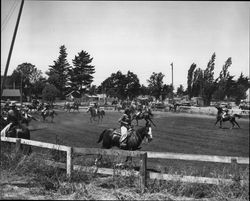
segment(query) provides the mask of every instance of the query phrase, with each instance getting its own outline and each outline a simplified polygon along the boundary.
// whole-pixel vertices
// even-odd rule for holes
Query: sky
[[[172,84],[172,76],[171,65],[173,61],[173,80],[175,91],[180,84],[187,88],[187,72],[193,62],[204,71],[213,53],[216,53],[215,68],[215,78],[217,78],[226,60],[231,56],[232,64],[229,69],[230,74],[238,78],[241,72],[249,78],[249,36],[250,2],[244,1],[53,1],[25,0],[7,75],[11,75],[14,69],[20,64],[25,62],[34,64],[44,74],[58,57],[60,45],[65,45],[68,54],[67,59],[72,66],[72,60],[82,50],[88,52],[93,59],[91,64],[95,66],[95,71],[93,84],[97,86],[112,74],[119,70],[125,75],[129,70],[137,75],[141,84],[148,85],[147,81],[153,73],[161,73],[165,75],[163,80],[164,84]],[[16,21],[21,2],[20,0],[1,0],[1,75],[3,75],[5,68]]]

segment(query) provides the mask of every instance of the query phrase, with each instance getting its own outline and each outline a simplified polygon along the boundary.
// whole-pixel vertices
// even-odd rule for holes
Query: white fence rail
[[[16,143],[17,148],[22,144],[63,151],[67,152],[67,160],[66,164],[51,161],[47,161],[47,164],[56,166],[62,168],[66,168],[68,177],[70,177],[73,170],[80,170],[88,172],[92,172],[111,175],[114,173],[113,169],[107,168],[90,167],[75,165],[73,165],[72,158],[73,153],[83,154],[87,155],[92,154],[123,156],[140,157],[140,171],[135,171],[133,174],[139,176],[141,183],[142,188],[146,187],[147,178],[153,179],[177,181],[193,183],[200,183],[215,184],[217,185],[221,183],[232,183],[232,179],[225,179],[202,177],[164,174],[147,171],[147,158],[173,159],[178,160],[205,161],[204,162],[231,163],[236,169],[237,172],[237,164],[245,164],[249,165],[249,158],[241,157],[222,156],[200,155],[187,154],[173,153],[154,152],[132,151],[99,149],[97,148],[86,148],[72,147],[30,140],[15,138],[1,137],[1,141],[10,142]],[[122,170],[120,174],[124,176],[129,175],[128,171]]]

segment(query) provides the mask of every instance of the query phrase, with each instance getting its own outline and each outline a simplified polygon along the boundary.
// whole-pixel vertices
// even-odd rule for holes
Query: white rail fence
[[[89,154],[98,155],[128,156],[140,158],[140,171],[134,171],[134,175],[139,177],[142,190],[147,184],[147,179],[168,180],[185,182],[194,183],[200,183],[213,184],[217,185],[223,183],[229,184],[233,182],[231,179],[225,179],[205,177],[189,176],[175,175],[169,174],[165,174],[147,171],[147,158],[170,159],[180,160],[201,161],[205,162],[226,163],[230,163],[234,167],[237,175],[238,168],[238,164],[245,164],[249,165],[249,158],[241,157],[222,156],[200,155],[173,153],[135,151],[126,151],[122,150],[91,148],[87,148],[71,147],[67,146],[41,142],[37,141],[15,138],[1,137],[1,141],[6,142],[11,142],[16,143],[16,148],[18,152],[21,144],[29,145],[39,147],[61,151],[67,152],[66,160],[67,158],[66,164],[64,163],[50,161],[46,161],[48,165],[52,165],[58,167],[66,169],[67,175],[70,178],[73,170],[79,170],[87,172],[93,172],[101,174],[114,175],[114,170],[110,168],[99,168],[95,166],[92,167],[76,165],[73,165],[72,157],[73,153],[89,155]],[[120,175],[125,176],[131,175],[131,172],[124,170],[120,170],[119,173]]]

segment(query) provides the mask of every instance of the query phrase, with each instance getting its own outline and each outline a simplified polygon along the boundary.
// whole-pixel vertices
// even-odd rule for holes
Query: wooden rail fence
[[[46,161],[48,165],[51,165],[66,169],[67,176],[71,178],[72,170],[79,170],[87,172],[93,172],[103,174],[112,175],[114,174],[114,170],[110,168],[99,168],[95,166],[92,167],[86,166],[73,165],[72,158],[73,153],[89,155],[89,154],[98,155],[128,156],[133,157],[140,157],[140,171],[134,171],[134,175],[139,177],[142,190],[147,184],[147,178],[153,179],[164,180],[168,180],[185,182],[194,183],[201,183],[214,184],[227,183],[229,184],[233,182],[231,179],[224,179],[204,177],[188,176],[174,175],[168,174],[164,174],[147,171],[147,158],[173,159],[180,160],[202,161],[206,162],[229,163],[235,168],[236,172],[238,168],[238,164],[245,164],[249,165],[249,158],[241,157],[220,156],[202,155],[198,155],[188,154],[155,152],[131,151],[108,149],[90,148],[86,148],[72,147],[61,145],[30,140],[15,138],[1,137],[1,141],[11,142],[16,143],[16,149],[20,149],[20,144],[23,144],[62,151],[65,151],[67,154],[67,159],[66,164],[57,162],[50,161]],[[131,175],[131,171],[121,170],[119,172],[120,175],[125,176]]]

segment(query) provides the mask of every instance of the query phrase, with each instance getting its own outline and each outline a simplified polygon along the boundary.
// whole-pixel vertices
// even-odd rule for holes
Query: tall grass
[[[73,171],[71,179],[67,178],[65,169],[62,169],[50,166],[45,163],[46,160],[65,162],[65,155],[59,153],[61,152],[48,150],[46,151],[34,152],[28,156],[21,153],[17,153],[13,150],[6,150],[4,146],[1,146],[1,161],[0,170],[7,170],[13,174],[22,175],[28,175],[33,177],[32,182],[35,182],[41,186],[43,190],[43,193],[50,192],[55,192],[64,195],[72,195],[71,199],[89,200],[94,199],[93,193],[89,191],[88,186],[91,184],[102,189],[108,189],[117,200],[135,200],[141,197],[144,199],[148,199],[152,198],[152,195],[158,195],[157,199],[166,198],[162,195],[170,194],[176,196],[181,196],[193,198],[214,198],[217,200],[249,200],[249,172],[248,168],[239,170],[239,174],[242,179],[242,183],[236,180],[231,184],[227,184],[221,183],[220,185],[198,184],[194,184],[177,181],[149,180],[146,188],[144,194],[141,193],[138,177],[134,173],[134,163],[128,163],[124,166],[117,166],[118,163],[124,160],[124,158],[114,157],[104,157],[101,166],[102,167],[112,168],[114,172],[113,176],[103,176],[94,172]],[[94,162],[94,158],[81,156],[80,157],[74,156],[74,164],[78,164],[86,166],[93,166]],[[229,171],[220,172],[222,171],[216,172],[215,169],[212,173],[215,177],[222,178],[234,178]],[[194,170],[186,169],[182,171],[182,175],[189,175],[196,171]],[[129,170],[131,173],[125,177],[120,175],[122,170]],[[175,169],[168,169],[168,173],[175,174]],[[120,189],[127,189],[121,191]]]

